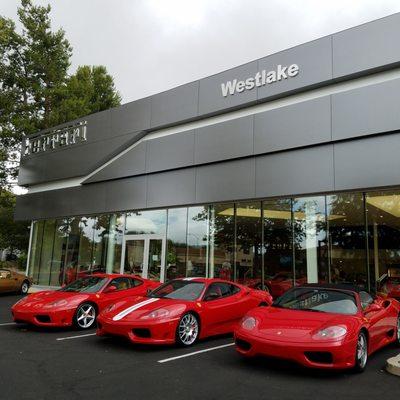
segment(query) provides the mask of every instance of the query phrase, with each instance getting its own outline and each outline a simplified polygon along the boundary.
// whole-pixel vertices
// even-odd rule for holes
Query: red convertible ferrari
[[[251,310],[242,320],[234,333],[237,352],[247,356],[263,355],[293,360],[307,367],[344,369],[353,368],[360,372],[365,369],[369,355],[387,344],[394,342],[400,343],[400,303],[390,298],[373,298],[368,292],[345,285],[340,286],[330,285],[306,285],[291,289],[273,303],[270,307]]]
[[[98,313],[111,303],[129,296],[146,295],[146,293],[159,286],[159,283],[136,276],[115,274],[95,274],[90,276],[83,277],[56,291],[44,291],[32,294],[18,301],[11,309],[14,321],[42,326],[64,327],[72,325],[79,329],[88,329],[95,323]]]
[[[146,297],[138,297],[119,301],[108,307],[99,315],[97,334],[101,336],[107,334],[124,336],[137,343],[156,344],[171,344],[176,343],[183,346],[190,346],[200,338],[233,332],[234,325],[253,307],[271,305],[272,297],[264,291],[254,290],[238,284],[217,279],[195,278],[184,278],[169,281],[152,292]]]

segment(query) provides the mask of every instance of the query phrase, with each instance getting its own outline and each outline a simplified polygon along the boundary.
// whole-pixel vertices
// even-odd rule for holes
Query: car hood
[[[189,302],[183,300],[159,298],[136,296],[121,300],[113,304],[111,308],[107,308],[102,312],[101,316],[105,318],[116,322],[120,321],[123,322],[136,321],[151,312],[160,309],[167,309],[169,313],[168,317],[171,318],[180,314],[186,309]]]
[[[351,315],[342,315],[330,313],[317,312],[294,310],[283,309],[272,307],[256,309],[251,315],[256,318],[257,322],[256,331],[256,335],[267,339],[292,342],[297,340],[301,341],[309,338],[317,332],[322,329],[330,326],[339,325],[348,327],[356,322],[357,318]]]
[[[22,299],[13,306],[24,309],[32,308],[40,308],[53,302],[58,301],[64,300],[67,302],[59,306],[64,308],[69,305],[72,306],[76,305],[86,300],[90,297],[90,293],[69,292],[59,291],[44,291],[31,294]]]

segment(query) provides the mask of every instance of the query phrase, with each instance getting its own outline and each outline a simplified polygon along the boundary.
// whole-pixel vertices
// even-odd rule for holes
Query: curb
[[[387,361],[386,368],[387,372],[388,372],[394,375],[400,376],[400,353],[399,355],[388,359]]]

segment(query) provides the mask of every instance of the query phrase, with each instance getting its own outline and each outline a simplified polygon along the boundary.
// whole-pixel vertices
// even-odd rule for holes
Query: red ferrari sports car
[[[111,303],[129,296],[145,295],[150,291],[159,286],[159,283],[136,276],[115,274],[96,274],[83,277],[56,291],[44,291],[32,294],[18,301],[11,309],[14,321],[18,322],[29,323],[40,326],[51,326],[55,327],[74,326],[79,329],[88,329],[95,323],[98,313]]]
[[[365,370],[369,354],[392,342],[400,343],[400,303],[393,299],[373,298],[368,292],[345,285],[305,285],[291,289],[273,303],[271,307],[252,309],[241,321],[234,334],[237,351],[246,356],[263,355],[293,360],[307,367],[326,368],[354,368],[359,371]]]
[[[254,290],[232,282],[217,279],[197,278],[184,278],[170,281],[162,285],[144,298],[138,297],[119,301],[108,307],[99,315],[97,334],[101,336],[107,334],[124,336],[137,343],[156,344],[171,344],[176,343],[183,346],[190,346],[199,338],[232,332],[235,324],[251,309],[258,306],[271,304],[272,300],[271,296],[264,291]]]

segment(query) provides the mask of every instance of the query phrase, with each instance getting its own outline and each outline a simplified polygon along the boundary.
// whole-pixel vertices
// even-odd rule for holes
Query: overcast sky
[[[52,5],[53,28],[63,27],[73,48],[71,72],[80,64],[105,65],[114,78],[117,88],[126,102],[150,95],[230,68],[304,42],[400,11],[400,0],[299,0],[293,1],[271,0],[46,0],[33,0],[37,3]],[[1,0],[0,11],[2,15],[15,19],[19,0]]]

